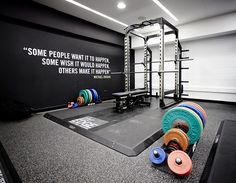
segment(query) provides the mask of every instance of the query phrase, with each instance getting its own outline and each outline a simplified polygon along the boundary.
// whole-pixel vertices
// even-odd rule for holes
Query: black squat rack
[[[187,94],[183,94],[183,83],[188,83],[188,81],[182,81],[182,69],[190,69],[187,67],[182,67],[182,61],[189,61],[194,60],[187,57],[183,57],[183,53],[190,50],[183,50],[179,40],[179,34],[178,29],[162,17],[157,19],[146,20],[139,24],[134,24],[129,26],[125,29],[124,48],[125,57],[124,60],[124,72],[113,72],[110,74],[124,74],[125,78],[125,91],[129,97],[130,87],[130,74],[140,73],[144,73],[144,89],[150,96],[154,96],[152,94],[152,73],[158,73],[159,77],[159,95],[157,94],[159,98],[160,102],[160,108],[167,108],[178,103],[182,101],[182,97],[183,95],[187,96]],[[143,39],[144,43],[144,57],[143,62],[134,64],[141,64],[145,67],[143,72],[130,72],[130,52],[131,46],[130,41],[131,43],[132,35]],[[171,34],[175,35],[174,47],[175,45],[175,54],[174,52],[175,58],[172,60],[165,60],[165,36]],[[159,60],[153,61],[152,58],[152,51],[150,47],[148,47],[148,42],[151,38],[155,38],[160,37],[159,50]],[[175,73],[175,89],[166,91],[164,89],[164,78],[166,73]],[[138,29],[144,28],[144,27],[153,25],[155,24],[159,24],[160,28],[159,32],[151,35],[145,36],[136,31]],[[175,66],[175,70],[164,70],[164,66],[165,62],[173,62]],[[170,94],[174,94],[174,101],[170,103],[166,104],[164,100],[166,95]],[[159,67],[158,71],[152,71],[152,64],[154,63],[159,64]],[[117,97],[119,93],[115,93],[116,100],[120,98]],[[148,78],[148,73],[149,75],[149,81]],[[165,30],[167,27],[167,31]]]

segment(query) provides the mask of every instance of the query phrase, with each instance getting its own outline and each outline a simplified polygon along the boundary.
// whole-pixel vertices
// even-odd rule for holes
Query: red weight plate
[[[182,175],[186,177],[190,175],[192,171],[192,166],[189,172],[188,172],[184,175]]]
[[[73,108],[73,106],[74,102],[68,102],[68,108]]]
[[[168,157],[167,162],[169,167],[171,171],[177,175],[182,176],[187,176],[191,173],[192,169],[192,162],[189,156],[185,152],[178,150],[171,152]]]

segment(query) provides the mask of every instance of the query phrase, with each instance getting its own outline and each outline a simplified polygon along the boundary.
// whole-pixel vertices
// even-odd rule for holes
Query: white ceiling
[[[179,20],[177,23],[173,20],[164,12],[151,0],[76,0],[78,2],[103,13],[124,23],[130,25],[130,24],[139,23],[138,17],[143,16],[149,19],[163,17],[175,25],[183,24],[201,19],[235,11],[236,11],[236,0],[159,0],[162,4],[174,14]],[[119,32],[123,32],[124,27],[116,23],[94,14],[69,3],[64,0],[33,0],[35,1],[58,10],[66,13],[94,23],[108,28]],[[124,1],[127,5],[126,9],[122,10],[117,9],[116,4],[120,1]]]

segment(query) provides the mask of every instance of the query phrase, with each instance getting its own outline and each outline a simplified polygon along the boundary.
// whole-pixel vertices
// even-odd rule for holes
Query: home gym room
[[[95,0],[25,0],[21,1],[2,1],[0,8],[1,71],[0,120],[0,183],[39,183],[43,182],[80,183],[130,182],[141,183],[161,182],[202,183],[235,182],[236,124],[236,16],[236,0]]]

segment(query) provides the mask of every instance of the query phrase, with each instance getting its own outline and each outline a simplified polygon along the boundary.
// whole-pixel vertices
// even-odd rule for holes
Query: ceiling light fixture
[[[126,8],[126,4],[124,2],[120,2],[117,4],[117,8],[121,9],[125,9]]]
[[[155,3],[164,11],[173,19],[176,21],[178,21],[178,20],[166,7],[157,0],[153,0],[154,4]]]
[[[111,17],[104,14],[100,12],[86,6],[74,0],[64,0],[70,3],[86,10],[98,15],[110,20],[119,24],[125,27],[129,26],[128,25]]]

